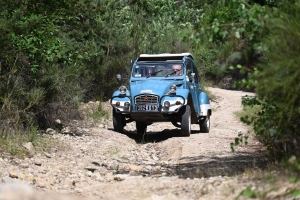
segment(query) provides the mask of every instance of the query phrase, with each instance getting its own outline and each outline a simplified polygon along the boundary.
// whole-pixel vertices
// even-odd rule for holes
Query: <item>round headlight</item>
[[[164,103],[164,107],[167,108],[171,107],[170,106],[170,102],[169,101],[165,101]]]
[[[174,84],[170,85],[169,90],[170,93],[176,93],[177,88],[176,85],[172,85]]]
[[[126,94],[127,88],[125,86],[121,86],[119,89],[120,94]]]

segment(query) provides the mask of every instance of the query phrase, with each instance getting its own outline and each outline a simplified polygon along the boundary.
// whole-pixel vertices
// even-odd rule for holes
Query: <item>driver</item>
[[[174,73],[173,75],[178,76],[182,74],[182,71],[181,66],[182,65],[176,64],[172,66],[172,71],[173,69]]]

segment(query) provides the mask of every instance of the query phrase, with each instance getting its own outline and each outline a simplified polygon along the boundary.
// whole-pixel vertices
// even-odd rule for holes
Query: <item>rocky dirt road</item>
[[[31,158],[22,159],[14,158],[8,155],[3,155],[0,159],[0,176],[1,180],[0,193],[0,200],[23,199],[117,199],[138,200],[143,199],[147,200],[210,199],[232,199],[239,196],[240,192],[248,187],[252,187],[245,172],[249,169],[263,168],[267,165],[263,157],[264,147],[251,135],[248,140],[249,145],[237,147],[235,153],[231,152],[230,144],[238,134],[247,134],[248,129],[233,113],[242,109],[240,97],[254,94],[238,91],[231,91],[214,88],[208,88],[216,97],[211,103],[213,111],[211,119],[211,131],[207,134],[200,133],[197,125],[192,125],[192,133],[190,137],[179,137],[179,130],[170,123],[157,123],[148,127],[147,134],[142,139],[137,137],[134,123],[127,124],[125,134],[113,132],[111,120],[101,124],[86,123],[74,125],[78,134],[64,134],[48,131],[47,137],[53,137],[61,144],[47,152],[35,154]]]

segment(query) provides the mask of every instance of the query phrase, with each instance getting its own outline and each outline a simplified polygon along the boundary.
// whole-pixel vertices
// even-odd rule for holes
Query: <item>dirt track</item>
[[[214,88],[208,88],[217,98],[211,102],[213,113],[211,117],[211,129],[209,134],[200,133],[198,125],[192,125],[192,133],[190,137],[178,137],[180,131],[170,123],[157,123],[148,127],[147,134],[143,139],[138,138],[135,132],[135,126],[133,122],[126,126],[124,135],[112,131],[112,122],[81,127],[84,133],[82,136],[75,136],[56,134],[52,136],[70,146],[62,150],[57,148],[43,154],[38,154],[29,159],[23,160],[8,157],[0,159],[0,176],[3,184],[11,183],[16,184],[20,183],[32,186],[38,190],[54,193],[65,193],[75,195],[87,199],[158,199],[231,199],[238,196],[240,192],[251,185],[243,174],[244,170],[265,167],[266,163],[263,157],[263,147],[257,140],[250,136],[248,140],[249,145],[237,147],[235,154],[231,151],[230,144],[239,133],[247,135],[247,127],[232,113],[242,109],[240,97],[254,94],[237,91],[231,91]],[[0,189],[0,200],[7,200],[1,197],[2,185]],[[15,174],[16,178],[11,178],[8,174]],[[39,197],[34,192],[32,196]],[[13,195],[22,194],[14,192]],[[4,191],[10,191],[7,187]]]

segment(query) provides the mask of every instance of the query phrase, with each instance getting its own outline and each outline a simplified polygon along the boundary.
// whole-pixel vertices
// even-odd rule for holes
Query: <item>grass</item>
[[[107,104],[109,103],[107,102],[98,101],[96,102],[85,104],[84,105],[80,110],[85,119],[92,119],[93,122],[98,123],[109,119],[110,117],[110,112],[111,106]]]
[[[255,105],[253,106],[244,106],[243,110],[234,112],[234,114],[240,118],[241,119],[254,119],[251,124],[248,125],[252,125],[252,124],[258,116],[257,114],[260,110],[261,112],[261,106],[259,105]]]
[[[109,113],[107,111],[101,110],[96,110],[98,111],[93,111],[87,115],[87,117],[93,119],[93,121],[97,123],[102,121],[104,120],[108,120],[109,118]]]
[[[233,199],[237,200],[242,199],[248,198],[246,199],[251,199],[251,198],[264,200],[267,199],[300,199],[300,183],[299,178],[295,175],[293,171],[288,170],[283,166],[276,166],[274,165],[267,169],[261,170],[254,170],[246,171],[243,176],[249,177],[247,182],[248,187],[241,191],[239,195]]]
[[[27,129],[16,130],[14,129],[10,130],[9,128],[5,129],[0,129],[0,154],[6,152],[13,156],[21,158],[25,158],[26,157],[31,156],[32,152],[29,152],[23,145],[26,143],[31,142],[33,145],[36,153],[41,152],[50,151],[54,147],[59,147],[57,148],[63,147],[63,149],[65,145],[60,143],[57,139],[50,137],[47,135],[43,135],[38,133],[37,127],[31,127]],[[109,113],[108,106],[101,102],[98,103],[100,104],[96,103],[87,104],[88,106],[82,110],[82,114],[87,118],[91,118],[96,123],[109,119]]]
[[[56,141],[56,139],[38,134],[36,127],[31,129],[27,130],[20,130],[12,132],[11,132],[7,130],[2,130],[2,132],[0,132],[0,153],[6,152],[10,154],[19,158],[24,158],[30,156],[32,152],[30,152],[24,147],[23,146],[24,144],[30,142],[33,144],[35,152],[41,152],[50,150],[53,146],[56,146],[60,144]]]

